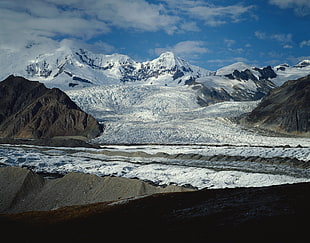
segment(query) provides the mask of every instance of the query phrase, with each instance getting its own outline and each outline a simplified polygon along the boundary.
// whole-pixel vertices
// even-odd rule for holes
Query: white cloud
[[[269,0],[269,3],[277,6],[283,9],[291,8],[294,10],[295,14],[302,17],[310,14],[310,1],[308,0]]]
[[[169,34],[182,33],[186,31],[197,32],[201,30],[198,24],[202,21],[207,25],[212,26],[218,26],[230,22],[236,22],[241,21],[245,14],[249,13],[253,6],[245,6],[240,4],[227,6],[211,5],[202,0],[190,1],[192,0],[163,0],[159,1],[139,0],[44,0],[1,0],[0,3],[0,43],[11,40],[47,37],[54,39],[71,38],[75,38],[87,40],[99,35],[108,33],[115,28],[138,31],[148,31],[153,32],[162,30]]]
[[[230,47],[236,43],[236,41],[234,40],[229,39],[225,39],[224,41],[227,47]]]
[[[113,54],[116,50],[117,49],[113,46],[100,40],[98,41],[92,42],[94,43],[89,44],[83,41],[75,39],[62,39],[64,40],[60,41],[60,46],[72,46],[82,48],[90,51],[94,53],[96,53]]]
[[[286,49],[292,49],[294,47],[291,45],[284,45],[283,48]]]
[[[193,59],[197,58],[200,55],[209,52],[209,51],[205,46],[206,43],[202,41],[182,41],[171,47],[157,48],[151,51],[157,55],[159,55],[164,52],[169,51],[170,51],[179,56],[184,58]]]
[[[310,46],[310,40],[306,40],[302,41],[299,45],[300,47],[301,48],[305,46]]]
[[[211,26],[212,27],[216,27],[227,23],[234,22],[234,23],[238,22],[243,21],[246,14],[250,14],[251,18],[255,16],[250,11],[256,7],[253,5],[245,6],[241,4],[230,5],[226,6],[222,6],[214,4],[208,3],[211,1],[197,0],[194,1],[190,0],[161,0],[166,3],[170,12],[177,15],[183,15],[191,18],[197,21],[203,21],[205,25]]]
[[[275,35],[271,35],[269,38],[273,40],[275,40],[279,42],[284,42],[284,43],[293,41],[292,40],[292,34],[273,34]]]
[[[270,35],[264,32],[258,31],[257,31],[254,33],[257,38],[262,40],[266,40],[268,39],[277,41],[283,43],[288,43],[292,42],[292,34],[272,34]]]
[[[255,35],[258,39],[263,39],[261,40],[266,39],[267,39],[267,37],[266,33],[258,31],[257,31],[254,33]]]
[[[159,4],[151,4],[144,0],[133,0],[129,1],[125,0],[91,0],[87,1],[79,0],[47,0],[43,1],[39,0],[25,0],[4,1],[0,0],[0,35],[9,38],[13,39],[17,37],[22,38],[34,37],[42,36],[54,38],[70,37],[86,39],[90,39],[100,34],[106,34],[114,27],[144,31],[154,31],[163,30],[171,34],[175,32],[178,28],[176,24],[179,22],[179,17],[167,14],[165,8]]]
[[[86,18],[80,10],[74,9],[66,11],[57,6],[44,1],[30,0],[25,5],[25,1],[17,0],[0,3],[0,20],[1,24],[0,28],[1,42],[19,41],[19,39],[35,39],[39,37],[50,37],[52,38],[64,36],[70,36],[84,39],[88,39],[98,34],[109,32],[110,28],[107,24],[94,18]]]
[[[184,31],[186,31],[199,32],[200,30],[200,28],[198,27],[196,22],[191,21],[189,22],[185,22],[180,25],[182,31],[180,32]]]
[[[144,31],[151,31],[164,30],[168,33],[173,33],[177,28],[176,24],[178,23],[179,17],[167,14],[165,8],[160,4],[151,4],[144,0],[130,0],[132,1],[124,0],[105,0],[101,1],[98,0],[91,4],[87,1],[84,1],[83,8],[90,13],[94,14],[101,20],[105,22],[109,23],[114,26],[122,28],[131,28]]]
[[[229,22],[239,22],[242,20],[242,16],[248,12],[255,7],[253,5],[247,6],[245,6],[237,4],[237,5],[224,6],[206,5],[194,6],[187,9],[187,13],[193,18],[196,18],[204,21],[206,25],[214,27],[225,24]]]

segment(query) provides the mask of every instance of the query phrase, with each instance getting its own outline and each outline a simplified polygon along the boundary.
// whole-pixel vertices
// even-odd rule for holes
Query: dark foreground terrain
[[[309,231],[310,201],[309,197],[310,189],[310,183],[302,183],[300,184],[285,185],[257,188],[244,188],[209,190],[175,193],[157,194],[134,200],[125,200],[112,203],[108,202],[62,208],[50,211],[34,212],[0,215],[0,226],[2,239],[18,242],[145,242],[277,242],[309,242]]]

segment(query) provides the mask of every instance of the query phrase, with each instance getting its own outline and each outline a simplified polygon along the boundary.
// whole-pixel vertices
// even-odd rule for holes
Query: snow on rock
[[[310,65],[310,60],[304,60],[300,62],[296,65],[293,67],[302,68],[309,67]]]
[[[283,83],[289,80],[295,80],[306,76],[310,74],[310,60],[304,60],[293,66],[289,66],[288,64],[282,64],[274,67],[275,72],[277,73],[277,77],[273,79],[273,81],[277,86],[281,86]]]
[[[184,84],[188,80],[202,73],[207,75],[211,72],[191,65],[184,60],[177,57],[171,52],[164,53],[158,58],[151,61],[141,62],[137,62],[133,60],[128,56],[116,53],[111,55],[96,54],[81,47],[72,41],[64,40],[58,43],[54,42],[50,45],[43,42],[28,44],[18,50],[9,50],[5,49],[1,50],[0,61],[3,70],[0,74],[0,78],[3,79],[12,74],[19,75],[29,79],[33,79],[43,82],[49,87],[57,87],[66,90],[74,88],[80,88],[101,85],[121,84],[123,82],[135,82],[154,83],[165,85],[173,85]]]
[[[226,75],[231,74],[236,70],[241,71],[248,70],[246,69],[251,70],[252,68],[252,67],[242,62],[239,62],[232,64],[225,67],[221,68],[216,71],[216,75]]]

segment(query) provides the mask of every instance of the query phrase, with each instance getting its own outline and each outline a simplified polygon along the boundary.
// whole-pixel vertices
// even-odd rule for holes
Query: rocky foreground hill
[[[0,83],[0,137],[31,138],[50,138],[58,136],[80,136],[88,138],[92,138],[97,136],[102,132],[102,128],[96,120],[90,115],[84,112],[63,92],[57,88],[49,89],[39,82],[30,81],[21,77],[10,76]]]
[[[296,80],[288,81],[278,88],[272,90],[268,96],[264,97],[262,101],[245,119],[247,123],[262,128],[278,132],[295,134],[307,136],[310,136],[310,75]]]
[[[79,173],[70,173],[62,177],[53,179],[47,179],[42,176],[24,168],[14,167],[0,167],[0,213],[13,213],[31,211],[54,210],[61,207],[77,205],[81,205],[99,202],[113,201],[149,195],[154,193],[173,192],[179,192],[192,190],[187,188],[172,185],[161,187],[152,185],[140,180],[117,177],[100,177],[95,175]]]
[[[64,206],[65,202],[74,200],[84,205],[78,205],[45,211],[35,211],[13,214],[0,214],[0,220],[1,236],[9,242],[102,242],[201,242],[308,242],[308,222],[310,214],[309,203],[310,183],[295,184],[256,188],[244,188],[203,190],[188,192],[166,193],[154,194],[156,188],[136,180],[112,178],[99,178],[90,175],[72,174],[59,179],[54,179],[42,189],[43,179],[39,176],[27,170],[18,168],[1,168],[1,208],[5,205],[23,204],[22,198],[26,199],[34,195],[41,195],[40,205],[54,204],[57,200],[60,206]],[[108,197],[109,201],[86,204],[88,197],[106,194],[114,197]],[[146,195],[141,192],[148,192],[153,195],[138,198],[124,199],[124,193],[133,193],[132,196]],[[39,201],[35,200],[31,203],[28,199],[29,207],[35,207]],[[23,186],[19,186],[21,181],[25,181]],[[44,196],[50,200],[41,200]]]

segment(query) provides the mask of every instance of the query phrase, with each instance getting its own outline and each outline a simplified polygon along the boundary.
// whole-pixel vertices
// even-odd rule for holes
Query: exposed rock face
[[[272,66],[266,66],[268,67],[260,68],[254,68],[254,70],[258,71],[260,74],[260,78],[258,79],[267,79],[265,80],[275,78],[277,77],[277,75],[271,67]]]
[[[232,99],[237,101],[252,100],[257,100],[263,97],[276,86],[269,80],[278,76],[277,75],[270,66],[262,68],[255,68],[243,70],[244,71],[235,70],[230,74],[224,75],[228,78],[234,80],[234,79],[245,82],[252,81],[256,87],[255,91],[251,90],[247,90],[243,88],[236,86],[234,87],[235,91],[231,95]],[[258,74],[256,77],[252,71],[256,71]]]
[[[57,88],[51,89],[46,88],[42,83],[27,80],[21,77],[16,77],[12,75],[0,83],[0,137],[6,137],[29,138],[49,138],[57,136],[81,136],[91,138],[98,136],[102,132],[102,128],[92,116],[84,112],[64,93]]]
[[[288,81],[278,88],[273,90],[269,95],[264,98],[257,108],[252,111],[246,118],[246,122],[268,129],[274,130],[280,132],[310,134],[310,75],[306,76],[306,77],[295,80]]]
[[[194,90],[197,90],[197,103],[202,106],[206,106],[220,102],[225,101],[229,101],[233,99],[231,95],[227,93],[224,89],[220,88],[217,89],[213,88],[207,88],[205,85],[194,82],[191,83],[193,91]]]

